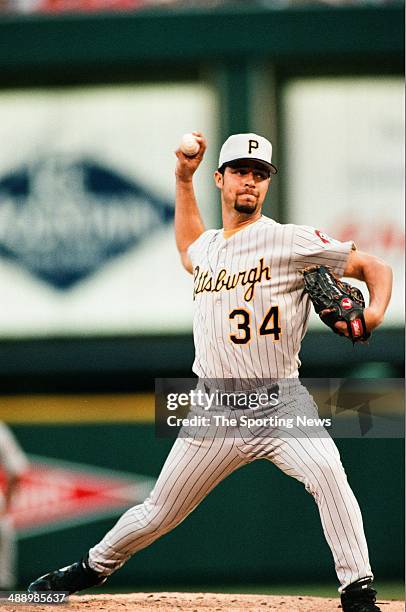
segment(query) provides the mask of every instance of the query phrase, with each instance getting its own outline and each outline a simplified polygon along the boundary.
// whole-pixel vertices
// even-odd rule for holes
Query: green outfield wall
[[[242,468],[218,486],[178,528],[132,558],[111,580],[111,586],[128,586],[141,589],[149,584],[193,585],[207,583],[259,582],[271,585],[301,579],[308,582],[335,581],[335,575],[329,550],[323,536],[315,503],[301,484],[283,474],[269,462],[262,460]],[[401,439],[387,440],[346,439],[337,441],[350,482],[362,508],[372,561],[377,578],[391,580],[401,579],[403,572],[404,529],[403,444]],[[17,425],[12,428],[28,453],[106,468],[156,477],[171,445],[171,441],[155,438],[153,425],[128,424],[115,425],[98,424],[78,425]],[[75,560],[101,537],[112,525],[115,519],[109,518],[21,539],[19,573],[21,585],[45,570]]]

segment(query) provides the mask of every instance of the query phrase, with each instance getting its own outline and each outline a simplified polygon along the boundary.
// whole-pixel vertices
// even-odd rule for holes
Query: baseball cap
[[[277,174],[277,168],[271,163],[272,153],[272,145],[270,141],[263,137],[254,133],[243,133],[232,135],[225,141],[220,151],[218,170],[222,169],[225,165],[233,165],[233,162],[244,160],[253,160],[264,166],[272,174]]]

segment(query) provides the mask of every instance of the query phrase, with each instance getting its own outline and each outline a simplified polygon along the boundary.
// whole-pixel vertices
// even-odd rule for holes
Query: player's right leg
[[[84,560],[41,577],[29,585],[28,591],[67,591],[72,593],[104,582],[107,577],[118,569],[134,554],[174,528],[190,514],[204,498],[218,483],[244,463],[236,451],[233,437],[203,439],[178,438],[169,454],[151,494],[143,503],[133,507],[123,514],[115,525],[98,544],[91,548]]]

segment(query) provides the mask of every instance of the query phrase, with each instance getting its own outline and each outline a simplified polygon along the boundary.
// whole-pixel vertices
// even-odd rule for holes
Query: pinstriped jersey
[[[188,253],[193,266],[194,331],[195,355],[193,370],[200,378],[242,378],[257,379],[298,377],[300,342],[306,332],[310,311],[310,299],[303,291],[304,285],[301,270],[310,265],[328,265],[336,275],[342,277],[350,250],[354,248],[352,242],[341,243],[312,227],[290,224],[280,224],[263,215],[259,220],[229,234],[221,230],[208,230],[189,246]]]

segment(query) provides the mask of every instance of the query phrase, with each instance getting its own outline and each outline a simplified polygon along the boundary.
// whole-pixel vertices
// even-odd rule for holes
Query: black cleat
[[[107,577],[99,574],[89,567],[86,559],[54,571],[40,577],[31,583],[28,587],[28,593],[53,591],[54,592],[67,592],[70,594],[99,585],[105,582]]]
[[[377,592],[371,587],[372,579],[369,577],[363,578],[349,585],[341,594],[341,603],[343,612],[381,612],[381,609],[375,605]]]

